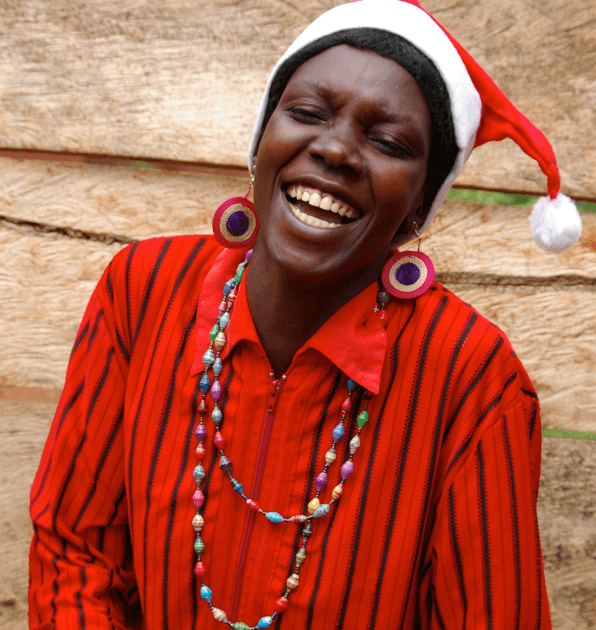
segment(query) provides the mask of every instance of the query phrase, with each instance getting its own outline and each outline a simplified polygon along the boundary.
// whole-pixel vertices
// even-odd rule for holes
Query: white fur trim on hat
[[[580,236],[582,231],[581,217],[574,201],[560,192],[554,200],[547,197],[541,197],[534,206],[529,218],[531,226],[532,235],[539,246],[552,253],[560,252],[576,243]]]

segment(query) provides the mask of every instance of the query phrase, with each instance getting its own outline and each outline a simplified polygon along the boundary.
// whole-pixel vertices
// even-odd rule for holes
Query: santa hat
[[[434,63],[446,84],[450,99],[458,153],[451,171],[436,194],[424,225],[418,229],[420,233],[427,228],[473,149],[489,141],[510,138],[528,155],[537,161],[547,180],[548,197],[539,198],[530,215],[531,232],[538,245],[551,252],[559,252],[574,244],[581,234],[581,219],[575,203],[571,199],[560,192],[560,177],[553,149],[543,133],[528,120],[508,99],[466,50],[415,0],[360,0],[333,8],[318,18],[303,31],[278,61],[268,81],[258,113],[249,151],[249,166],[256,151],[261,136],[272,85],[282,64],[289,58],[309,44],[336,32],[354,28],[374,28],[393,33],[407,40],[428,56]]]

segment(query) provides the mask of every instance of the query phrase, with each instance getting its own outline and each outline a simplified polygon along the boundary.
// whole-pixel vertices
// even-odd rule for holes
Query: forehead
[[[409,72],[395,61],[366,48],[357,48],[347,44],[341,44],[327,49],[304,62],[293,74],[288,82],[285,92],[293,93],[302,91],[312,91],[352,99],[358,98],[374,100],[377,105],[388,110],[400,109],[407,105],[424,114],[428,112],[425,100],[416,82]]]

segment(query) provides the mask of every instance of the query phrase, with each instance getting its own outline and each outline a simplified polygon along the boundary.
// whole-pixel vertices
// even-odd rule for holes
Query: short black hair
[[[304,62],[331,47],[344,44],[358,48],[369,49],[396,62],[411,74],[420,88],[430,113],[431,121],[431,147],[425,184],[424,213],[428,212],[439,189],[452,169],[459,150],[456,141],[450,99],[446,84],[433,61],[423,52],[405,38],[391,32],[374,28],[358,28],[341,30],[314,41],[302,48],[283,62],[278,70],[272,83],[261,132],[262,134],[292,75]]]

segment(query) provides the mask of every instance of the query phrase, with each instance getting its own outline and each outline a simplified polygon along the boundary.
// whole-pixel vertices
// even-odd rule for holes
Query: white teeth
[[[359,217],[359,213],[347,205],[335,200],[332,196],[316,190],[310,191],[299,185],[292,185],[287,188],[287,193],[289,197],[305,202],[314,207],[317,207],[323,210],[332,212],[351,219]],[[331,226],[335,227],[339,224],[332,223]]]
[[[327,196],[323,197],[319,206],[321,209],[326,210],[330,210],[333,202],[332,198],[330,196],[326,195]]]
[[[321,201],[321,195],[317,192],[315,192],[311,194],[309,200],[308,198],[308,203],[312,206],[316,207],[320,207]]]
[[[313,217],[302,212],[296,207],[292,206],[293,213],[299,220],[307,224],[315,227],[326,228],[334,228],[339,227],[340,224],[329,223],[329,222]]]

